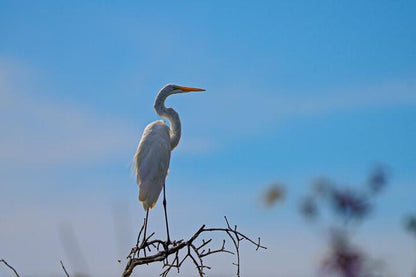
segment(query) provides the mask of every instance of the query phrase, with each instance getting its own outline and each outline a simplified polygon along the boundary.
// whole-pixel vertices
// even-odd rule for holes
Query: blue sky
[[[137,190],[130,172],[130,162],[145,124],[158,118],[153,109],[153,101],[158,90],[167,82],[206,88],[207,93],[172,96],[167,102],[180,113],[183,127],[182,141],[172,155],[168,186],[171,221],[179,236],[189,231],[181,223],[191,220],[194,228],[205,222],[220,226],[224,213],[255,236],[260,235],[273,246],[255,264],[277,258],[282,260],[282,269],[264,266],[266,274],[282,274],[286,276],[311,276],[314,265],[310,258],[323,245],[297,214],[297,203],[315,177],[324,175],[348,184],[360,184],[377,161],[386,164],[391,168],[391,183],[379,202],[377,212],[363,230],[371,249],[382,258],[390,259],[391,271],[404,276],[409,275],[415,255],[410,238],[402,231],[401,218],[406,212],[415,211],[416,181],[416,71],[415,4],[411,1],[382,1],[365,3],[341,1],[266,1],[256,4],[246,1],[193,1],[146,3],[127,1],[116,4],[99,1],[2,1],[0,11],[0,150],[1,224],[10,227],[0,230],[0,254],[13,261],[24,272],[31,272],[43,276],[60,270],[54,259],[71,260],[59,239],[59,225],[62,221],[72,223],[80,241],[90,241],[94,248],[101,242],[90,237],[104,229],[100,239],[114,240],[114,236],[122,237],[120,246],[111,245],[108,255],[88,260],[88,269],[93,276],[105,259],[112,262],[125,254],[134,239],[137,221],[144,214],[137,200]],[[261,193],[274,180],[286,183],[289,194],[285,205],[267,211],[258,204]],[[27,241],[35,253],[43,250],[42,242],[54,245],[48,252],[38,256],[32,264],[18,264],[22,240],[29,232],[38,234],[39,242]],[[132,229],[125,236],[113,228],[115,216]],[[155,228],[160,225],[161,208],[159,204],[154,212]],[[302,249],[301,254],[290,255],[280,249]],[[392,246],[382,250],[379,241],[391,241]],[[113,207],[120,207],[126,214],[114,216]],[[293,267],[294,261],[304,261],[306,268]],[[118,273],[120,269],[115,265],[105,270]],[[87,258],[93,256],[88,247],[84,245]],[[72,261],[71,268],[83,267]],[[247,265],[248,272],[254,268]]]

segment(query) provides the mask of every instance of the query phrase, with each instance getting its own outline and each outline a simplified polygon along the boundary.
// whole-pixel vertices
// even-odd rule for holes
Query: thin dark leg
[[[146,241],[146,235],[147,227],[148,219],[149,209],[147,209],[146,214],[145,221],[144,225],[145,223],[144,230],[144,235],[143,239],[142,244]]]
[[[165,217],[166,228],[167,234],[167,243],[169,244],[171,243],[170,239],[168,223],[167,211],[166,204],[166,198],[165,185],[164,183],[163,190],[163,198],[164,196],[163,202]]]
[[[144,229],[144,234],[141,246],[143,246],[146,241],[147,237],[146,239],[147,226],[148,220],[149,209],[147,209],[146,214]],[[144,254],[145,258],[146,256],[146,247],[143,248]]]

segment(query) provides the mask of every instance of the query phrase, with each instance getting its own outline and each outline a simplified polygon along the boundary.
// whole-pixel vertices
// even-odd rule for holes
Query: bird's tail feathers
[[[154,183],[150,183],[144,182],[139,185],[139,201],[141,201],[144,209],[146,210],[148,209],[152,209],[155,205],[161,192],[162,186],[155,185]]]

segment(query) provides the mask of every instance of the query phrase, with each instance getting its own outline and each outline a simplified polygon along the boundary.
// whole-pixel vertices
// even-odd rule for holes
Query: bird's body
[[[144,210],[152,209],[156,203],[164,184],[167,173],[169,167],[171,150],[170,143],[170,130],[164,121],[158,120],[146,126],[135,155],[134,160],[136,164],[137,182],[139,189],[139,199],[142,203]]]
[[[153,208],[157,201],[162,189],[165,185],[165,181],[169,167],[171,151],[176,147],[179,142],[181,135],[181,125],[179,116],[175,110],[171,108],[165,107],[165,101],[167,97],[173,94],[195,91],[204,91],[203,89],[179,86],[177,85],[169,84],[160,90],[155,100],[154,107],[158,115],[169,120],[170,124],[170,129],[163,120],[158,120],[147,125],[139,143],[134,159],[135,165],[135,169],[137,176],[137,184],[139,187],[139,199],[142,203],[143,207],[146,211]],[[165,200],[163,205],[166,206]]]

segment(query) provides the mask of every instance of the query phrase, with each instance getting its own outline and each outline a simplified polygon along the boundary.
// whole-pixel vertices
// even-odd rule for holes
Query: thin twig
[[[66,277],[70,277],[69,273],[67,271],[61,259],[60,262],[60,263],[63,270],[66,276]]]
[[[60,262],[61,266],[64,271],[66,276],[69,277],[70,277],[70,276],[65,267],[62,261],[62,259]]]
[[[3,259],[0,259],[0,262],[4,263],[7,267],[13,271],[16,276],[16,277],[20,277],[20,276],[14,268],[10,265]]]

